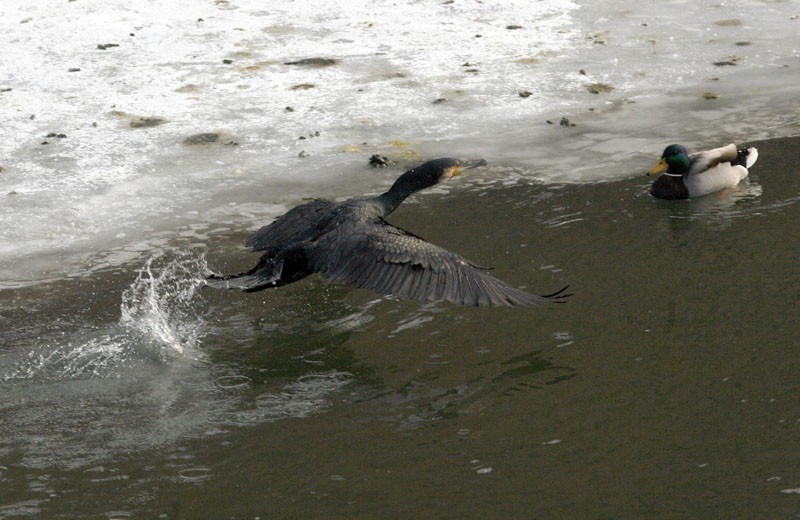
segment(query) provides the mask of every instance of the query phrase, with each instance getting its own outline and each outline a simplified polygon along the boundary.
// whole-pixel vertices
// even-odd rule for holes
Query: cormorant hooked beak
[[[458,163],[451,173],[451,177],[457,176],[464,170],[471,169],[487,165],[489,163],[484,159],[459,159]]]

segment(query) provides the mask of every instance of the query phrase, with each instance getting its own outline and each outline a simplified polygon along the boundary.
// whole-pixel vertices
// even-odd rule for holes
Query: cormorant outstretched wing
[[[311,270],[325,274],[330,281],[347,283],[359,288],[369,289],[383,294],[424,301],[446,300],[457,304],[502,306],[519,305],[539,305],[548,301],[546,297],[532,295],[491,276],[461,256],[430,243],[412,234],[383,222],[361,222],[343,225],[328,233],[306,248]]]
[[[336,203],[323,199],[315,199],[304,204],[293,208],[269,224],[261,228],[247,239],[246,246],[255,251],[265,251],[267,255],[272,256],[280,249],[287,244],[296,244],[312,239],[317,232],[317,226],[323,222],[325,213]]]

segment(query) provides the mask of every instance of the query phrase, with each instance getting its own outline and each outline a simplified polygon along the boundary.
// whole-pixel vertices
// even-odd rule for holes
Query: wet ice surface
[[[798,79],[798,19],[787,2],[735,2],[715,4],[676,1],[651,4],[623,1],[585,4],[566,0],[489,4],[477,2],[296,2],[265,6],[261,1],[162,1],[155,17],[151,7],[116,1],[103,3],[48,1],[34,3],[4,2],[0,8],[5,75],[0,81],[4,134],[0,147],[0,285],[12,286],[77,274],[141,259],[143,253],[177,238],[202,241],[208,232],[233,225],[255,227],[307,196],[347,196],[375,192],[387,186],[398,170],[369,171],[365,159],[377,151],[404,164],[441,155],[483,155],[493,166],[483,176],[584,182],[625,177],[639,172],[668,142],[680,140],[691,148],[791,133],[797,114],[791,91]],[[565,115],[575,127],[559,125]]]

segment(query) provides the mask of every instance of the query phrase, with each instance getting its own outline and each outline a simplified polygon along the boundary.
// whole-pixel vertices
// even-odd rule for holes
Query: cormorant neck
[[[425,185],[421,182],[416,170],[413,169],[406,172],[397,179],[389,190],[378,197],[378,199],[385,209],[385,215],[392,213],[408,196],[429,186]]]

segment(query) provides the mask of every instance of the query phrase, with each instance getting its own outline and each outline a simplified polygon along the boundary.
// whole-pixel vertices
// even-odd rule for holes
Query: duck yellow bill
[[[653,175],[660,174],[667,170],[668,165],[665,159],[661,159],[658,163],[649,170],[648,175]]]

